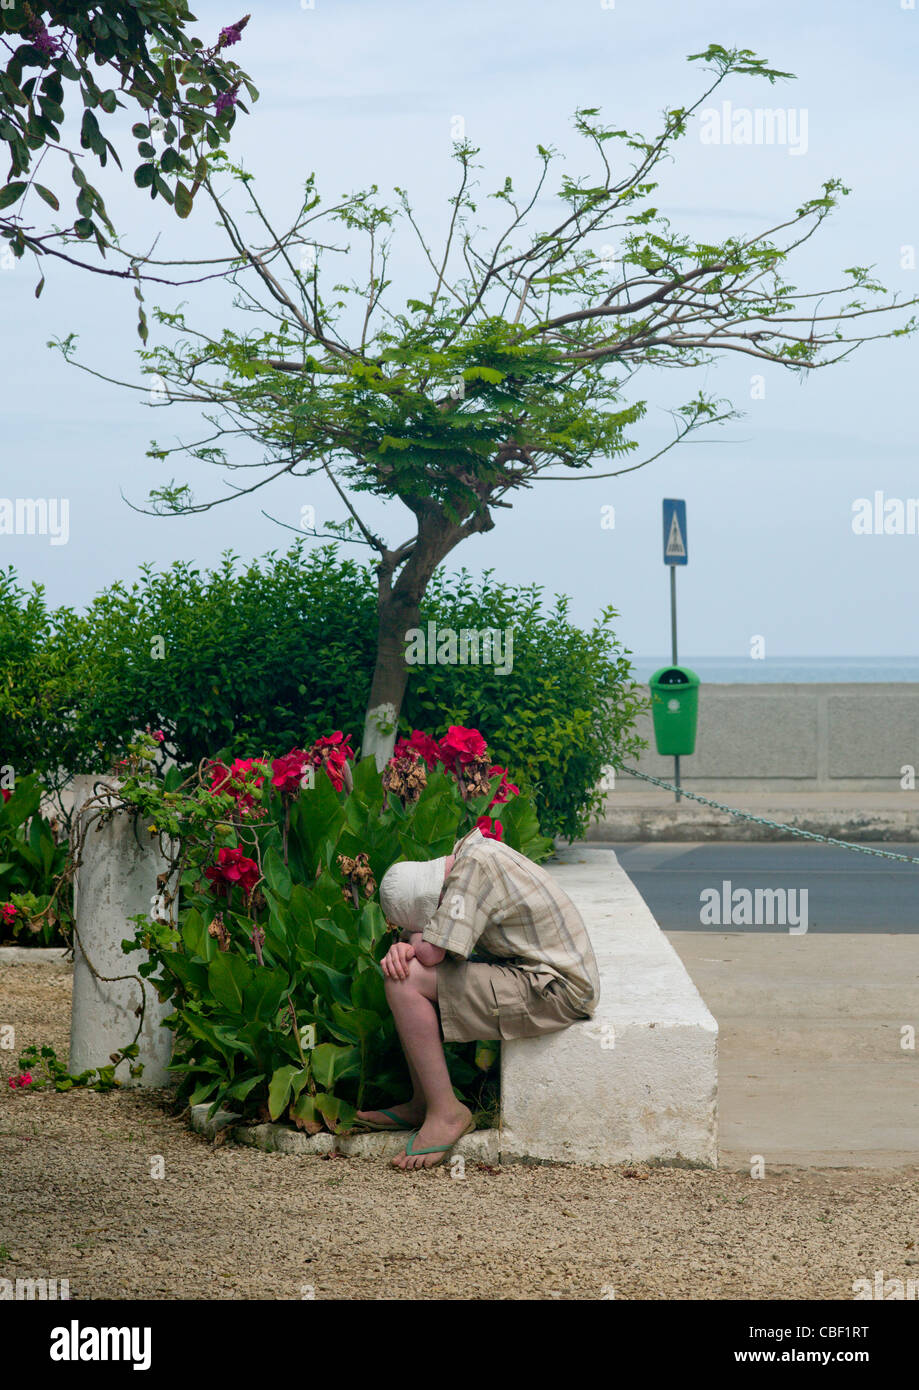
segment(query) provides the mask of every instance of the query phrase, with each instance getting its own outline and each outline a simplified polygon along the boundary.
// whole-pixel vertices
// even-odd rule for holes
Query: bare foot
[[[467,1107],[459,1106],[447,1115],[428,1115],[419,1131],[411,1137],[411,1146],[416,1152],[412,1154],[404,1152],[391,1160],[392,1165],[405,1171],[436,1166],[445,1161],[449,1150],[470,1127],[473,1116]],[[439,1151],[428,1154],[417,1152],[426,1148],[433,1148]]]
[[[385,1129],[397,1130],[402,1129],[414,1129],[423,1123],[425,1112],[423,1104],[418,1104],[411,1101],[386,1108],[392,1113],[388,1116],[379,1110],[358,1110],[354,1118],[358,1121],[366,1121]],[[391,1115],[395,1115],[404,1123],[399,1124],[393,1123]]]

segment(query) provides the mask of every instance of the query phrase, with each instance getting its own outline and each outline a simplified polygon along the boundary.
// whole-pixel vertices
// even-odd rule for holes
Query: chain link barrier
[[[808,831],[731,807],[700,795],[630,767],[622,767],[623,772],[663,788],[679,793],[681,797],[687,797],[732,816],[785,831],[794,836],[824,843],[866,854],[912,864],[919,865],[919,858],[876,849]]]

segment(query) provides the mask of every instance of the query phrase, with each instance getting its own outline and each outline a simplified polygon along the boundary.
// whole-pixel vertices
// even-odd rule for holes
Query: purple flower
[[[63,52],[64,44],[60,37],[52,36],[45,27],[41,20],[36,18],[31,21],[30,28],[30,36],[34,47],[46,57],[55,57]]]
[[[222,47],[229,46],[239,41],[242,36],[239,21],[237,23],[223,28],[220,32],[218,43],[218,47]]]
[[[215,102],[216,114],[220,115],[223,111],[233,107],[237,103],[236,89],[220,93],[217,97]]]

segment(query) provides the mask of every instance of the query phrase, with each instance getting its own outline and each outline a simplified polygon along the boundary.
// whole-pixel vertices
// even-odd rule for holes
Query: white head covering
[[[381,879],[379,891],[381,907],[386,918],[404,928],[422,931],[437,910],[444,882],[447,857],[443,856],[429,861],[401,861],[390,866]]]

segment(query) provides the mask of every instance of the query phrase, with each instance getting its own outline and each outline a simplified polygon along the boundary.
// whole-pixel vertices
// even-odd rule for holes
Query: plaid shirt
[[[446,879],[439,908],[422,932],[423,940],[468,960],[474,949],[538,974],[548,974],[560,979],[572,1005],[590,1015],[599,1001],[599,975],[591,942],[578,909],[544,869],[502,842],[487,838],[476,828],[455,846],[456,861]]]

